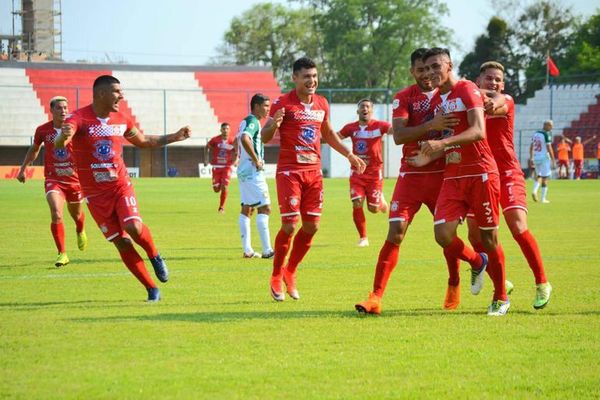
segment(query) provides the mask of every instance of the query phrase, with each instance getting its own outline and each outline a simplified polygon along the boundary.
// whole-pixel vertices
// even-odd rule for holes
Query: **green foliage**
[[[567,75],[580,75],[580,80],[584,82],[596,81],[600,81],[600,75],[597,68],[600,64],[600,10],[583,23],[575,35],[574,40],[574,44],[569,48],[566,56],[561,61],[562,72]]]
[[[347,179],[326,179],[323,218],[312,247],[299,269],[298,282],[302,300],[273,303],[268,290],[271,260],[242,259],[237,220],[239,203],[238,183],[233,179],[225,215],[217,214],[218,196],[211,191],[209,179],[135,179],[134,183],[142,215],[171,270],[171,281],[160,285],[164,300],[157,304],[144,304],[145,290],[123,266],[114,247],[104,239],[88,213],[87,226],[90,245],[84,253],[75,248],[74,222],[65,217],[67,243],[71,264],[61,270],[53,267],[55,251],[48,226],[50,221],[41,181],[19,182],[0,180],[0,201],[4,210],[0,227],[1,246],[0,397],[13,399],[262,399],[280,396],[303,399],[530,399],[598,399],[600,309],[598,233],[600,213],[589,211],[598,209],[599,181],[550,181],[550,205],[529,204],[529,228],[537,238],[554,292],[548,307],[538,312],[530,306],[534,296],[534,282],[526,261],[503,222],[498,234],[506,254],[508,278],[516,284],[509,315],[495,319],[484,315],[493,290],[488,279],[480,296],[469,295],[469,270],[462,266],[462,302],[456,313],[441,310],[447,276],[443,255],[433,238],[432,217],[424,207],[415,218],[402,245],[399,263],[388,284],[381,317],[358,317],[352,306],[366,298],[372,284],[375,262],[387,231],[387,216],[367,214],[371,247],[357,248]],[[272,239],[280,224],[276,205],[270,222]],[[395,181],[386,179],[384,190],[389,200]],[[260,246],[253,222],[253,245]],[[274,182],[270,179],[271,196],[275,199]]]

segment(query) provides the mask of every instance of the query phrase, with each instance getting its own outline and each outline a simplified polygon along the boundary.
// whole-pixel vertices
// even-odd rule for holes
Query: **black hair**
[[[450,51],[446,48],[434,47],[435,48],[431,48],[426,51],[422,58],[423,60],[424,61],[430,57],[440,55],[446,55],[451,60]]]
[[[316,66],[315,62],[311,59],[306,57],[303,57],[296,60],[293,65],[293,72],[294,74],[302,69],[307,69],[316,68]]]
[[[95,79],[93,86],[93,90],[99,87],[106,86],[114,84],[120,84],[119,80],[113,76],[109,75],[102,75]]]
[[[418,48],[412,52],[410,57],[411,61],[411,66],[414,66],[416,61],[421,60],[423,60],[423,57],[429,49],[425,48]]]
[[[227,122],[223,122],[221,125],[221,128],[224,128],[225,126],[229,126],[231,125]]]
[[[360,99],[357,103],[357,108],[360,107],[363,102],[368,102],[372,105],[373,105],[373,101],[369,98],[364,98]]]
[[[251,109],[253,109],[255,105],[261,105],[270,100],[269,97],[261,93],[255,93],[251,99],[250,104]]]

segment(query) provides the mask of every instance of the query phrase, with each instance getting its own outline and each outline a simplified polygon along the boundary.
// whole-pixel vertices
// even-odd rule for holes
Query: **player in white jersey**
[[[244,258],[260,257],[253,249],[251,245],[251,235],[250,218],[255,207],[257,210],[257,217],[256,222],[262,244],[262,258],[273,258],[274,252],[270,243],[269,223],[270,205],[270,196],[264,172],[264,148],[260,134],[261,129],[260,120],[268,115],[270,110],[270,99],[266,96],[257,92],[252,98],[250,103],[251,113],[241,122],[237,137],[238,154],[240,155],[237,171],[241,200],[241,210],[239,221]]]
[[[551,131],[554,123],[550,120],[545,120],[543,126],[543,130],[536,131],[533,135],[530,147],[530,160],[535,164],[536,178],[533,188],[532,196],[534,201],[538,202],[538,197],[537,193],[541,183],[541,203],[549,203],[546,197],[548,189],[547,182],[551,175],[551,169],[555,164],[555,159],[552,147],[552,136]]]

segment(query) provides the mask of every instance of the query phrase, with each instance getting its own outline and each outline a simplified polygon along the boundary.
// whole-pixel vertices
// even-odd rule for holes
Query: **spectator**
[[[577,136],[573,145],[573,150],[572,150],[574,165],[574,179],[580,180],[582,173],[583,169],[584,157],[584,147],[593,140],[597,138],[595,134],[594,136],[582,142],[581,137]]]

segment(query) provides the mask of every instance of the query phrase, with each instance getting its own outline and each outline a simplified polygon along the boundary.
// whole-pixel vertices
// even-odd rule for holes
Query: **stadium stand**
[[[529,155],[529,147],[532,135],[536,130],[541,129],[543,121],[550,118],[554,121],[553,135],[557,137],[563,134],[572,137],[579,135],[584,139],[589,136],[593,136],[594,132],[598,132],[598,123],[591,123],[600,106],[596,107],[599,101],[597,97],[600,93],[600,84],[567,84],[561,85],[546,86],[535,92],[534,97],[528,100],[526,105],[517,107],[515,115],[515,144],[522,167],[526,168]],[[576,126],[581,120],[585,122],[590,121],[591,129],[595,124],[596,130],[590,129],[582,130],[583,125]],[[594,154],[588,149],[590,158],[596,158]],[[580,134],[574,133],[572,129],[576,130]],[[592,116],[586,117],[591,112]]]
[[[180,176],[198,176],[198,163],[203,162],[203,152],[201,148],[209,138],[218,134],[220,121],[229,121],[232,125],[232,133],[236,133],[238,124],[248,112],[248,102],[253,93],[261,91],[275,99],[281,92],[270,70],[265,68],[233,67],[150,66],[48,63],[2,62],[0,66],[0,117],[3,122],[0,126],[0,165],[15,165],[21,162],[31,142],[36,128],[50,118],[49,101],[53,96],[62,95],[69,99],[71,110],[91,103],[91,87],[94,79],[101,74],[112,74],[121,80],[126,101],[121,104],[121,110],[128,114],[142,131],[149,134],[171,133],[184,125],[191,125],[194,133],[192,139],[178,144],[169,149],[141,150],[128,148],[124,150],[128,166],[139,166],[143,176],[166,176],[165,171],[175,169]],[[277,148],[272,148],[268,153],[269,159],[276,158]]]

